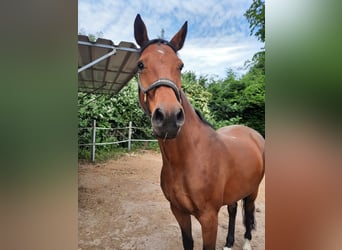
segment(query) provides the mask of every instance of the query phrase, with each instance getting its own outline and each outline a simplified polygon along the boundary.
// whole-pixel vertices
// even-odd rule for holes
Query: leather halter
[[[181,95],[179,90],[177,86],[173,81],[169,79],[163,78],[158,79],[145,89],[142,85],[141,82],[140,78],[140,74],[138,72],[138,82],[139,92],[141,91],[144,95],[143,101],[142,103],[139,96],[138,100],[139,98],[139,103],[142,108],[147,115],[151,116],[151,113],[148,108],[147,103],[147,97],[148,91],[149,91],[158,87],[163,86],[170,87],[174,92],[179,103],[180,102],[181,104]],[[154,39],[149,41],[141,47],[140,51],[140,55],[149,45],[156,43],[161,43],[166,45],[172,48],[175,53],[177,53],[177,51],[173,44],[163,39]]]
[[[148,108],[147,103],[147,97],[148,91],[149,91],[158,87],[162,86],[171,87],[174,92],[179,103],[181,103],[181,95],[179,90],[176,84],[171,80],[165,78],[161,78],[154,82],[149,86],[145,89],[142,85],[140,79],[140,74],[138,74],[138,84],[139,92],[141,91],[144,95],[143,101],[142,103],[140,97],[137,99],[139,99],[139,103],[142,108],[147,115],[151,116],[151,113]]]
[[[159,43],[164,44],[172,48],[175,53],[177,53],[177,49],[175,48],[173,44],[166,40],[162,39],[153,39],[151,40],[150,40],[143,45],[140,49],[140,54],[150,45],[155,43]]]

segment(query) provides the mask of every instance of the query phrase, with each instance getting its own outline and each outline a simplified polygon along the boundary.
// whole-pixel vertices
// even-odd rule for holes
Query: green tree
[[[253,67],[249,72],[242,77],[240,81],[244,83],[246,87],[242,90],[240,97],[240,101],[242,122],[246,125],[251,127],[257,130],[263,135],[265,135],[265,78],[264,69],[255,67]]]
[[[237,77],[233,70],[229,70],[225,79],[214,82],[209,85],[208,90],[212,95],[211,99],[209,101],[209,107],[215,121],[216,128],[218,127],[235,124],[244,124],[255,129],[264,135],[264,117],[265,109],[264,111],[265,89],[265,76],[262,70],[255,67],[240,78]]]
[[[252,35],[254,34],[261,42],[265,42],[265,1],[263,0],[253,0],[253,1],[250,7],[245,13],[244,15],[247,19],[249,23],[250,33]]]
[[[249,69],[247,73],[242,77],[241,81],[248,83],[246,88],[243,93],[242,97],[244,101],[241,103],[243,107],[244,112],[242,113],[242,117],[245,124],[254,128],[265,135],[265,48],[255,54],[251,60],[246,63]],[[253,1],[249,9],[244,14],[249,23],[250,31],[250,35],[255,35],[260,42],[265,42],[265,0],[253,0]]]
[[[198,78],[194,72],[186,72],[182,74],[182,89],[183,89],[194,108],[198,109],[210,123],[214,123],[214,119],[212,115],[211,114],[209,107],[209,101],[211,97],[211,94],[205,87],[207,80],[205,77],[200,77]]]
[[[253,0],[252,4],[251,5],[244,15],[249,23],[250,33],[250,35],[255,35],[259,41],[264,42],[265,42],[265,1],[263,0]],[[262,69],[264,74],[265,74],[265,52],[264,47],[262,50],[256,53],[253,57],[251,61],[247,61],[245,65],[248,67],[253,67],[260,68]]]
[[[239,104],[239,97],[244,87],[243,83],[239,82],[233,70],[228,70],[226,78],[224,80],[220,80],[213,82],[208,86],[208,91],[212,94],[212,98],[209,101],[209,107],[215,120],[216,127],[220,127],[240,123],[241,121],[241,108]]]

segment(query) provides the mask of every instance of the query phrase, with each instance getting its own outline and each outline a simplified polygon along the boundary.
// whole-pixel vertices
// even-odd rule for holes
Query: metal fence
[[[91,161],[94,162],[95,160],[96,146],[109,145],[124,143],[128,143],[128,151],[132,150],[131,149],[132,142],[157,142],[157,140],[153,139],[144,139],[132,138],[133,133],[133,129],[134,130],[144,129],[143,128],[135,127],[132,126],[132,122],[130,121],[127,127],[119,128],[112,128],[96,127],[96,120],[93,120],[92,125],[92,127],[84,128],[81,129],[90,129],[91,131],[91,142],[89,143],[84,143],[78,144],[79,148],[81,146],[90,146],[91,148]],[[124,140],[117,141],[103,142],[96,142],[96,132],[99,130],[114,130],[118,131],[119,130],[123,130],[124,132],[120,134],[123,135],[127,132],[128,132],[128,134]]]

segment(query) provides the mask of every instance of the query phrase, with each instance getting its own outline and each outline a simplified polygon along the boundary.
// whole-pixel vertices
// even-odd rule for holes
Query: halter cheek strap
[[[180,92],[176,84],[171,80],[163,78],[159,79],[151,84],[150,86],[145,89],[142,85],[140,80],[140,76],[138,73],[138,83],[139,89],[138,91],[143,93],[143,102],[141,102],[140,96],[139,99],[139,103],[142,108],[146,114],[151,115],[151,113],[148,108],[147,103],[147,92],[151,90],[161,86],[164,86],[172,88],[175,94],[178,101],[179,102],[181,103],[181,99]]]
[[[147,115],[151,116],[151,114],[148,108],[147,103],[147,95],[148,91],[161,86],[164,86],[172,88],[174,92],[179,103],[181,103],[181,99],[180,92],[176,84],[171,80],[165,78],[161,78],[156,81],[153,83],[148,87],[146,89],[142,86],[139,73],[138,74],[138,79],[139,93],[140,95],[140,90],[143,94],[143,101],[142,103],[139,95],[139,103],[142,108]],[[171,47],[174,52],[177,53],[177,49],[175,48],[173,44],[163,39],[154,39],[149,41],[140,48],[140,54],[150,45],[155,43],[159,43],[167,45],[167,46]]]

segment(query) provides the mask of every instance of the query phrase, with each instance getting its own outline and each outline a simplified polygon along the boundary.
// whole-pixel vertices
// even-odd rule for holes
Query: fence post
[[[132,121],[130,121],[129,124],[129,129],[128,133],[129,131],[128,136],[128,151],[132,150],[131,149],[131,143],[132,129]]]
[[[96,120],[93,120],[92,127],[92,144],[91,159],[92,162],[95,162],[95,155],[96,139]]]

